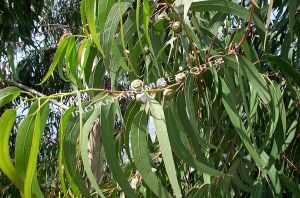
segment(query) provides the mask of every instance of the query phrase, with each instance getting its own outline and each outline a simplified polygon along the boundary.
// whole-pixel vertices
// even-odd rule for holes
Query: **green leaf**
[[[65,58],[66,65],[66,69],[68,78],[70,79],[73,84],[84,89],[84,87],[77,73],[78,71],[77,67],[76,54],[76,44],[75,37],[73,36],[71,37],[70,37],[66,51],[66,60]]]
[[[132,5],[133,1],[134,0],[128,0],[126,1],[121,3],[120,8],[120,10],[118,3],[114,4],[109,13],[106,21],[105,24],[102,41],[103,39],[103,48],[106,55],[108,57],[110,56],[110,52],[112,40],[114,39],[116,32],[120,22],[120,17],[119,13],[121,12],[123,15],[127,9]]]
[[[229,14],[235,15],[240,17],[246,21],[248,21],[249,15],[249,11],[245,8],[238,4],[230,1],[222,0],[203,0],[199,1],[194,1],[189,9],[195,12],[200,12],[217,11]],[[259,17],[254,14],[253,20],[259,31],[264,32],[265,32],[265,28],[264,24],[260,19]]]
[[[284,74],[288,77],[292,79],[299,87],[300,85],[300,73],[291,65],[288,62],[281,58],[277,56],[269,54],[264,54],[261,58],[262,62],[263,61],[269,62],[274,64],[281,69]]]
[[[150,16],[150,12],[149,1],[147,0],[143,0],[143,16],[144,26],[145,34],[146,38],[149,43],[152,41],[150,41],[149,30],[149,26]]]
[[[92,171],[88,156],[88,149],[89,133],[91,128],[92,128],[95,121],[99,116],[101,112],[101,109],[99,108],[95,108],[93,111],[93,112],[90,117],[86,120],[82,128],[81,134],[80,137],[80,149],[82,160],[84,167],[86,173],[88,178],[90,181],[92,186],[100,196],[104,198],[104,196],[100,189],[94,176]]]
[[[185,101],[185,97],[184,92],[179,92],[176,98],[177,104],[178,114],[183,125],[186,130],[187,134],[189,135],[192,140],[194,148],[196,153],[199,148],[197,145],[200,145],[203,149],[210,148],[215,148],[213,149],[217,148],[209,142],[207,140],[200,136],[198,128],[194,126],[193,128],[190,118],[188,117],[186,109],[187,109],[186,105],[183,104],[191,105],[191,101],[187,102]],[[188,96],[188,99],[191,99],[191,96]],[[188,92],[191,93],[191,90]],[[190,108],[192,107],[187,107]],[[192,124],[195,125],[197,124]]]
[[[5,88],[0,90],[0,107],[1,107],[9,103],[13,100],[17,98],[20,95],[21,91],[19,88],[15,87],[7,87]]]
[[[127,179],[125,176],[119,163],[119,159],[113,146],[112,148],[112,145],[114,145],[114,139],[113,134],[114,128],[114,124],[116,112],[116,103],[112,103],[102,107],[101,112],[101,129],[103,141],[103,146],[105,154],[106,157],[113,175],[113,177],[118,183],[122,189],[128,197],[137,197],[137,196],[129,184]]]
[[[68,46],[69,39],[68,35],[67,37],[65,37],[58,43],[58,47],[55,55],[51,65],[47,73],[42,80],[38,85],[40,85],[44,83],[53,73],[57,65],[61,63],[65,54],[67,46]]]
[[[137,102],[133,101],[132,101],[127,108],[127,109],[124,116],[125,131],[124,138],[124,146],[128,156],[129,160],[132,161],[131,157],[130,148],[130,132],[134,117],[139,112],[140,106]]]
[[[299,196],[300,194],[300,188],[299,184],[298,184],[294,182],[288,177],[282,173],[278,173],[278,176],[283,185],[285,185],[295,196]]]
[[[288,7],[289,23],[289,30],[292,36],[294,32],[294,27],[297,19],[296,16],[297,12],[297,8],[299,1],[295,0],[288,0]],[[286,41],[289,42],[291,41]]]
[[[95,24],[95,12],[97,1],[88,0],[86,1],[85,2],[86,10],[85,10],[87,22],[88,23],[90,32],[95,44],[102,55],[105,57],[105,55],[101,46],[100,43],[99,34],[98,36],[97,30]]]
[[[39,148],[39,143],[41,135],[45,128],[49,113],[49,103],[45,100],[41,100],[33,103],[27,115],[19,127],[16,139],[15,156],[16,163],[16,168],[21,178],[26,181],[24,188],[24,194],[26,190],[26,195],[31,196],[31,193],[34,193],[36,196],[41,197],[42,193],[39,187],[37,179],[36,168],[36,164],[37,156]]]
[[[115,3],[117,1],[113,0],[98,0],[98,17],[97,15],[99,22],[101,28],[102,26],[102,29],[105,25],[105,23],[107,19],[107,17],[112,7]]]
[[[64,175],[64,159],[63,152],[64,154],[63,147],[65,132],[65,128],[67,123],[70,118],[73,111],[74,111],[74,107],[72,106],[61,116],[59,132],[59,160],[58,165],[60,181],[61,183],[62,189],[65,195],[67,195],[67,188],[65,182]],[[72,185],[71,183],[70,185]]]
[[[257,92],[260,97],[263,101],[264,103],[268,104],[271,100],[271,98],[268,87],[265,81],[262,76],[251,62],[246,58],[242,56],[233,55],[229,55],[223,58],[226,64],[232,68],[239,74],[243,75],[250,83]]]
[[[277,90],[281,90],[276,82],[272,82],[272,85],[270,85],[270,90],[272,100],[271,101],[269,105],[270,113],[269,125],[267,131],[267,135],[266,135],[263,143],[260,149],[261,151],[264,150],[266,145],[268,144],[272,137],[276,129],[280,114],[283,114],[281,113],[281,109],[280,100],[281,102],[283,98],[282,97],[280,91],[278,93]]]
[[[134,159],[134,163],[137,169],[138,170],[147,186],[159,197],[171,197],[167,190],[163,187],[162,183],[158,180],[157,176],[152,172],[152,167],[150,163],[151,161],[148,149],[147,138],[147,129],[148,117],[145,111],[143,110],[136,114],[132,123],[131,130],[131,138],[132,154]]]
[[[0,134],[0,162],[1,160],[0,167],[1,171],[9,178],[11,182],[15,185],[22,191],[23,191],[23,187],[24,185],[23,181],[20,177],[15,167],[11,161],[11,157],[9,153],[9,147],[10,149],[9,142],[9,138],[13,128],[16,118],[16,110],[11,109],[4,112],[0,119],[0,127],[1,125]]]
[[[40,109],[41,107],[40,100],[38,100],[38,107],[35,118],[34,129],[32,136],[32,141],[30,151],[30,153],[27,166],[25,179],[24,183],[24,197],[26,197],[30,198],[32,193],[32,185],[34,178],[34,172],[36,171],[36,167],[39,149],[41,136],[42,136],[41,125],[41,114]],[[44,118],[43,120],[47,120],[47,117],[46,119]],[[48,115],[46,115],[47,116],[48,118]]]
[[[111,44],[112,44],[111,49],[113,54],[113,58],[117,60],[116,61],[123,69],[127,71],[131,71],[131,70],[127,65],[127,64],[123,58],[121,53],[120,52],[119,48],[116,41],[114,39]]]
[[[185,161],[188,165],[194,168],[200,172],[201,173],[205,173],[212,176],[224,176],[226,175],[202,163],[192,156],[190,151],[188,149],[190,145],[187,137],[185,132],[183,132],[181,122],[180,120],[176,119],[174,114],[170,108],[174,108],[175,106],[176,105],[171,105],[166,111],[166,120],[170,142],[172,149],[177,156],[181,159]]]
[[[64,139],[63,146],[64,166],[64,170],[66,174],[67,178],[68,181],[72,189],[76,196],[80,197],[80,193],[85,197],[91,197],[89,190],[87,188],[86,184],[81,175],[78,169],[77,148],[78,143],[77,143],[79,132],[79,119],[78,112],[73,112],[73,107],[70,113],[72,116],[68,115],[69,118],[67,124],[64,124],[64,134],[63,141]]]
[[[166,123],[164,113],[162,107],[156,100],[149,98],[149,102],[151,114],[153,117],[156,133],[159,142],[160,150],[161,150],[166,169],[168,175],[170,180],[170,182],[173,188],[175,196],[180,197],[182,196],[180,187],[177,179],[175,166],[171,147],[167,131]]]
[[[236,108],[235,100],[231,94],[224,80],[222,79],[221,78],[222,86],[222,101],[226,111],[232,123],[239,135],[244,145],[245,146],[252,157],[257,164],[257,165],[260,169],[264,169],[265,168],[265,164],[262,160],[258,154],[251,141],[247,134],[246,130],[239,116],[238,112]]]

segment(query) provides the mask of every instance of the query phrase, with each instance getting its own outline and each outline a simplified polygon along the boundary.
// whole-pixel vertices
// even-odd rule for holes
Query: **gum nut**
[[[131,89],[138,92],[139,91],[143,90],[143,81],[142,81],[138,79],[134,80],[131,84]]]
[[[163,78],[159,78],[161,79],[158,79],[156,83],[157,87],[163,87],[167,85],[167,83],[165,79]]]
[[[173,23],[172,26],[173,31],[178,34],[182,31],[182,28],[180,22],[177,21]]]
[[[130,51],[126,49],[125,51],[124,49],[124,54],[128,55],[129,56],[130,55]]]
[[[163,91],[163,95],[166,100],[168,100],[172,98],[174,94],[174,90],[170,89],[166,89]]]
[[[148,47],[144,47],[144,49],[143,49],[145,54],[148,55],[150,53],[150,49]]]
[[[147,101],[147,97],[145,93],[141,93],[136,95],[136,99],[137,101],[143,103],[144,105]]]
[[[181,82],[185,81],[186,77],[187,76],[183,73],[178,73],[175,77],[176,82]]]

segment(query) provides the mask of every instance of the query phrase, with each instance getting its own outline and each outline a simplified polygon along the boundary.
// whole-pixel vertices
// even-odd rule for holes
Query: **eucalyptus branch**
[[[233,53],[237,52],[245,41],[251,29],[251,24],[253,20],[254,6],[255,8],[253,1],[251,1],[250,10],[249,18],[248,20],[248,24],[244,35],[241,40],[235,48],[234,47]]]
[[[4,82],[10,85],[17,87],[30,93],[29,95],[32,94],[36,96],[46,98],[47,96],[40,92],[27,86],[12,80],[4,80]],[[50,100],[51,103],[57,105],[59,107],[60,107],[65,110],[69,109],[69,107],[65,105],[54,100]]]

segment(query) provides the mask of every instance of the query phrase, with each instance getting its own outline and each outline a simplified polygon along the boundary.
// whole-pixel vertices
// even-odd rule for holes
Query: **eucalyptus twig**
[[[4,82],[10,85],[16,86],[17,87],[30,93],[27,95],[31,95],[31,94],[35,95],[39,97],[48,97],[42,93],[35,90],[22,84],[15,81],[9,80],[5,80]],[[59,107],[64,108],[62,109],[67,110],[69,107],[65,105],[54,100],[50,100],[50,102],[58,106]]]
[[[234,53],[237,52],[245,41],[251,29],[251,24],[253,20],[254,6],[255,8],[253,1],[251,1],[250,10],[250,12],[248,20],[248,24],[244,35],[238,45],[232,50],[230,49],[228,50],[231,50],[230,53]]]

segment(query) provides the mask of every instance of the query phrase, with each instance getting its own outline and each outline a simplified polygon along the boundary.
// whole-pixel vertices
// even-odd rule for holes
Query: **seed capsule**
[[[172,26],[173,31],[177,34],[178,34],[182,31],[182,27],[180,23],[180,22],[177,21],[173,23]]]
[[[138,79],[134,80],[131,84],[131,89],[136,92],[137,92],[137,93],[142,91],[143,89],[143,81],[142,81]]]
[[[182,73],[178,73],[175,77],[176,82],[184,82],[186,79],[186,75],[185,74],[181,72]]]
[[[130,51],[126,49],[125,51],[124,49],[124,54],[128,56],[130,55]]]
[[[150,53],[150,49],[148,47],[144,47],[144,50],[143,48],[145,55],[148,55]]]
[[[167,84],[166,80],[163,78],[161,78],[157,80],[156,84],[158,88],[165,87]]]

